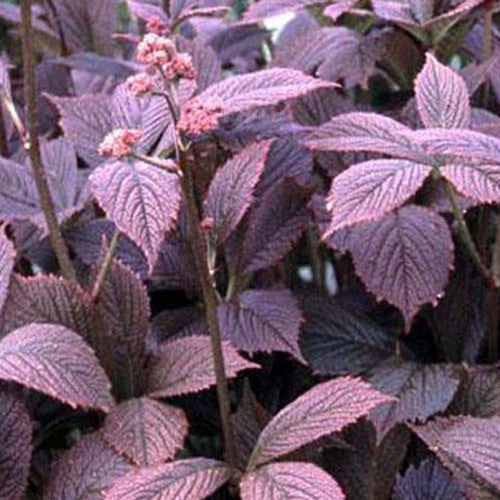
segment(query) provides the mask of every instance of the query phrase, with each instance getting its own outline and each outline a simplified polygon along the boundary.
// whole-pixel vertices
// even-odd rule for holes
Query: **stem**
[[[148,156],[137,152],[135,152],[130,155],[139,160],[154,166],[156,167],[181,176],[182,174],[178,167],[174,162],[162,160],[163,159]]]
[[[467,249],[474,264],[490,289],[495,287],[493,278],[491,273],[483,263],[472,237],[462,213],[457,196],[452,186],[446,181],[444,181],[444,186],[446,194],[452,206],[453,215],[458,226],[458,233],[465,246]]]
[[[169,16],[170,16],[170,0],[162,0],[162,4],[164,12]]]
[[[492,49],[493,45],[492,34],[493,6],[492,2],[491,4],[487,4],[485,14],[484,12],[483,30],[483,34],[481,55],[482,63],[490,59],[492,55]],[[482,99],[483,107],[487,108],[489,95],[490,88],[490,84],[489,79],[485,84],[482,93]]]
[[[120,233],[119,229],[115,229],[110,243],[103,260],[95,281],[94,284],[91,295],[92,301],[96,302],[105,279],[107,274],[111,266],[113,258],[118,246]]]
[[[4,116],[2,105],[2,103],[0,100],[0,155],[4,157],[9,157],[9,147],[5,125]]]
[[[65,278],[76,281],[76,274],[70,259],[68,251],[59,226],[42,161],[39,145],[36,99],[36,85],[32,42],[33,38],[31,23],[31,0],[21,0],[21,15],[23,68],[24,74],[25,99],[27,110],[29,140],[25,145],[28,150],[41,206],[44,213],[48,228],[51,242],[62,272]]]
[[[311,262],[311,266],[313,274],[314,283],[318,290],[323,291],[325,290],[324,273],[324,266],[323,261],[321,257],[320,249],[318,243],[318,239],[313,227],[311,225],[307,230],[307,239],[309,251]]]
[[[190,238],[198,274],[200,280],[205,308],[205,315],[209,333],[211,338],[212,352],[216,377],[216,383],[219,408],[225,445],[226,459],[231,468],[235,471],[237,470],[236,453],[233,429],[230,417],[230,402],[223,356],[221,337],[217,313],[217,296],[213,276],[210,271],[207,259],[207,251],[200,225],[198,206],[196,202],[194,181],[192,168],[187,160],[185,151],[180,156],[182,170],[184,175],[181,181],[189,222]]]

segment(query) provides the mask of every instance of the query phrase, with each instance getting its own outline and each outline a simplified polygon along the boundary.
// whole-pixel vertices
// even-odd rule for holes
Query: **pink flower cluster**
[[[180,118],[177,125],[178,132],[190,135],[199,135],[210,131],[214,129],[218,126],[218,117],[223,108],[223,102],[218,98],[204,99],[202,102],[199,98],[194,98],[187,102],[182,108]]]
[[[141,131],[136,129],[116,129],[105,136],[104,140],[101,143],[98,148],[98,153],[103,156],[107,156],[119,158],[126,156],[132,153],[134,147],[141,137]]]
[[[149,67],[156,67],[170,63],[176,54],[175,44],[168,38],[152,33],[147,33],[137,47],[137,58],[138,62],[142,63]]]
[[[157,35],[164,36],[169,34],[170,30],[167,24],[157,15],[151,15],[146,19],[147,25],[146,23],[146,28],[149,33],[153,33]]]
[[[155,87],[155,85],[153,77],[146,73],[139,73],[131,76],[126,80],[126,84],[133,94],[140,96],[153,91]]]
[[[186,53],[177,53],[170,63],[163,66],[163,70],[165,74],[168,79],[172,79],[178,77],[183,77],[189,79],[194,79],[196,76],[196,72],[192,62],[192,59],[190,55]]]

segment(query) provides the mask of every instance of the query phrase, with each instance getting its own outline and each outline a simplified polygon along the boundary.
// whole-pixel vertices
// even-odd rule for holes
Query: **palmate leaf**
[[[13,396],[6,392],[0,392],[0,439],[2,444],[0,448],[0,498],[8,500],[21,500],[24,496],[24,491],[27,485],[32,447],[32,424],[29,414],[23,405]]]
[[[148,391],[152,397],[167,397],[196,392],[214,385],[216,381],[213,360],[211,354],[211,345],[209,336],[191,336],[162,344],[156,352],[149,371]],[[227,377],[234,377],[240,371],[251,368],[256,368],[260,366],[246,360],[239,355],[229,342],[222,342]]]
[[[265,106],[274,106],[281,102],[299,97],[315,89],[335,86],[333,83],[308,76],[298,70],[276,68],[264,70],[249,74],[233,76],[210,86],[196,98],[202,102],[216,98],[222,102],[221,116]]]
[[[394,490],[393,500],[419,500],[424,498],[430,500],[465,500],[465,494],[459,483],[455,481],[450,473],[435,459],[427,459],[420,463],[418,467],[410,466],[403,476],[398,477]]]
[[[212,238],[218,244],[222,243],[239,224],[253,200],[253,191],[263,172],[271,143],[266,141],[265,143],[253,143],[234,156],[219,169],[211,183],[206,198],[204,208],[204,216],[213,221]]]
[[[319,438],[337,431],[354,422],[382,403],[390,402],[391,398],[380,393],[361,380],[348,377],[342,377],[334,380],[318,384],[280,411],[263,430],[256,445],[249,464],[250,470],[271,460],[286,454],[314,441]]]
[[[385,154],[392,156],[397,156],[419,162],[425,161],[425,152],[412,139],[412,133],[411,129],[392,119],[379,114],[362,112],[353,112],[335,116],[311,132],[304,140],[304,144],[311,149],[317,151],[343,152],[350,151],[369,152]]]
[[[71,448],[64,453],[54,464],[47,485],[44,489],[44,499],[49,500],[75,499],[96,500],[103,500],[106,492],[113,484],[118,479],[135,468],[132,463],[115,451],[105,443],[101,432],[97,431],[84,436]]]
[[[105,500],[178,500],[182,499],[197,500],[204,500],[230,479],[231,471],[227,465],[219,461],[201,458],[175,461],[171,463],[144,468],[131,472],[120,478],[106,494]]]
[[[471,111],[467,86],[465,82],[456,72],[440,63],[432,54],[427,53],[425,65],[417,77],[415,83],[416,100],[419,113],[423,123],[428,128],[468,128],[471,120]]]
[[[90,178],[90,190],[111,221],[143,250],[147,258],[150,270],[152,271],[165,235],[173,227],[176,220],[180,202],[180,188],[178,179],[175,175],[140,161],[133,162],[117,161],[100,167],[94,171]]]
[[[240,485],[241,500],[278,500],[287,498],[297,500],[342,500],[346,498],[340,487],[330,475],[314,464],[299,462],[286,462],[265,465],[252,472],[247,473],[242,479]]]
[[[102,432],[103,438],[119,453],[125,456],[136,464],[145,467],[159,464],[173,458],[176,451],[182,447],[188,428],[188,423],[183,411],[178,408],[153,400],[147,397],[142,397],[126,401],[114,407],[107,416]]]
[[[269,352],[276,351],[281,351],[290,353],[297,359],[304,362],[298,344],[299,332],[302,321],[302,315],[297,301],[289,290],[247,290],[240,295],[238,302],[226,302],[220,305],[218,311],[221,335],[228,340],[237,348],[251,353],[259,351]]]
[[[348,236],[346,245],[352,255],[356,271],[367,287],[380,300],[384,299],[401,310],[405,319],[406,330],[409,330],[413,318],[423,304],[430,302],[435,304],[447,282],[449,273],[453,263],[453,243],[448,226],[443,218],[426,208],[409,205],[383,217],[378,221],[364,223],[354,228]]]
[[[327,237],[337,230],[360,222],[377,219],[399,207],[418,191],[432,170],[431,166],[404,160],[381,159],[369,161],[356,164],[334,178],[327,199],[327,207],[331,209],[331,219],[329,227],[323,237]]]
[[[110,393],[111,384],[90,347],[74,332],[62,326],[50,324],[39,324],[33,323],[13,331],[0,341],[0,379],[19,383],[29,388],[40,391],[73,407],[87,407],[107,411],[113,404],[113,399]]]

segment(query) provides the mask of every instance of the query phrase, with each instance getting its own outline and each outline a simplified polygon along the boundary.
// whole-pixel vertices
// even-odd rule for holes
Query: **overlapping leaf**
[[[365,415],[374,408],[383,403],[389,402],[391,398],[380,393],[361,380],[347,377],[342,377],[334,380],[318,384],[280,411],[263,430],[250,460],[250,468],[263,464],[273,459],[288,453],[328,434],[338,431]]]
[[[2,445],[0,449],[0,497],[7,500],[19,500],[23,498],[28,481],[28,477],[32,447],[32,425],[30,417],[24,406],[14,397],[6,392],[0,392],[0,438]]]
[[[2,310],[8,294],[9,285],[12,273],[15,263],[16,253],[13,245],[7,237],[5,233],[5,228],[3,225],[0,229],[0,311]]]
[[[424,208],[410,205],[397,210],[378,221],[365,223],[355,228],[349,236],[347,244],[353,258],[356,272],[362,279],[369,291],[399,308],[404,315],[406,328],[409,329],[412,319],[422,305],[429,302],[435,303],[445,287],[453,260],[453,244],[448,226],[440,216]]]
[[[464,80],[456,73],[442,64],[431,54],[427,52],[427,58],[424,67],[417,77],[415,84],[416,100],[420,116],[425,126],[429,128],[466,128],[470,125],[471,113],[469,102],[468,90]]]
[[[187,432],[188,426],[187,420],[182,410],[145,397],[141,397],[126,401],[115,407],[107,416],[102,432],[104,439],[119,453],[141,466],[150,466],[159,464],[172,458],[177,450],[181,448]]]
[[[253,22],[262,20],[266,18],[287,12],[301,10],[316,5],[327,3],[327,0],[262,0],[251,5],[251,6],[246,12],[243,19],[248,22]]]
[[[241,479],[240,488],[242,500],[277,500],[287,498],[301,500],[342,500],[346,498],[340,487],[332,477],[316,465],[310,463],[294,462],[286,462],[266,465],[253,472],[248,473]]]
[[[376,220],[400,206],[418,191],[432,170],[431,166],[403,160],[382,159],[364,162],[354,165],[334,178],[327,200],[328,206],[331,210],[331,221],[325,237],[340,229],[363,221]]]
[[[225,163],[217,172],[209,187],[205,202],[204,216],[213,221],[212,237],[216,243],[222,243],[239,224],[253,200],[253,191],[264,170],[265,163],[271,143],[253,143]]]
[[[209,387],[216,383],[213,359],[211,355],[211,345],[209,336],[191,336],[162,344],[156,352],[149,371],[148,392],[154,397],[164,397],[196,392]],[[250,362],[239,356],[229,342],[223,342],[223,352],[227,377],[234,377],[239,371],[251,368],[259,368],[256,364]]]
[[[120,455],[104,442],[101,432],[94,432],[83,437],[71,448],[67,451],[55,462],[48,480],[47,487],[44,491],[44,499],[49,500],[75,499],[104,500],[106,492],[116,480],[123,476],[128,472],[134,469],[133,465],[124,457]]]
[[[109,218],[122,231],[144,251],[151,271],[154,267],[161,245],[166,234],[173,227],[176,220],[180,202],[180,189],[178,179],[175,175],[139,161],[131,163],[123,161],[119,161],[109,164],[105,164],[94,171],[90,178],[91,191]]]
[[[275,351],[282,351],[290,353],[299,360],[303,360],[298,344],[299,331],[302,320],[302,315],[297,301],[289,290],[247,290],[240,295],[238,303],[228,302],[222,304],[219,308],[219,321],[223,338],[228,339],[237,348],[252,353],[258,351],[270,352]]]
[[[80,406],[94,408],[106,411],[113,405],[113,399],[110,393],[110,383],[93,352],[79,335],[63,326],[50,324],[38,324],[34,323],[17,329],[10,333],[0,341],[0,379],[19,383],[29,388],[37,390],[62,401],[75,408]]]
[[[181,460],[166,464],[144,468],[131,472],[120,478],[106,495],[104,500],[140,500],[157,498],[163,500],[177,500],[181,499],[202,500],[212,494],[230,478],[230,469],[222,462],[202,458]]]

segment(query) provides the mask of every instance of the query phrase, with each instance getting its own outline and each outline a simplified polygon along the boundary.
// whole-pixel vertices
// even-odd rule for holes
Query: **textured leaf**
[[[110,340],[113,344],[113,367],[112,372],[113,388],[118,394],[129,397],[141,393],[143,382],[143,374],[146,357],[146,337],[149,327],[149,321],[150,311],[147,291],[140,278],[118,260],[113,260],[100,289],[98,300],[98,307],[109,329]]]
[[[453,262],[453,244],[448,226],[440,216],[424,208],[415,206],[407,206],[376,221],[363,224],[355,228],[349,236],[348,245],[352,255],[356,271],[363,281],[369,291],[399,308],[404,315],[406,327],[408,330],[413,318],[423,304],[430,302],[436,304],[438,298],[447,282],[449,272]]]
[[[391,335],[368,317],[354,310],[339,299],[332,298],[328,299],[311,295],[304,300],[304,308],[305,322],[302,330],[300,346],[304,356],[313,370],[322,375],[338,375],[352,373],[363,373],[370,370],[395,353],[397,348],[396,343],[397,339]]]
[[[412,130],[392,119],[376,113],[354,112],[336,116],[313,131],[305,139],[305,145],[314,150],[338,152],[349,151],[366,151],[403,157],[417,162],[424,160],[424,153],[420,151],[417,145],[412,142]]]
[[[217,243],[222,243],[239,224],[253,200],[253,191],[264,170],[265,163],[271,143],[254,143],[244,149],[223,165],[217,172],[209,187],[205,202],[204,217],[214,220],[213,237]]]
[[[64,453],[55,463],[51,471],[44,496],[44,500],[72,500],[76,499],[89,500],[103,500],[107,489],[118,479],[134,468],[131,463],[104,443],[101,432],[94,432],[83,437],[71,448]]]
[[[297,70],[274,68],[249,74],[233,76],[211,86],[201,93],[197,98],[202,102],[216,98],[221,100],[223,106],[221,116],[254,108],[275,105],[281,102],[299,97],[315,89],[334,86],[334,84],[308,76]]]
[[[104,439],[119,453],[141,466],[156,465],[173,458],[176,451],[182,447],[188,428],[188,422],[182,410],[145,397],[127,400],[117,406],[108,414],[102,431]]]
[[[265,465],[253,472],[247,473],[242,479],[240,485],[241,496],[242,500],[274,500],[283,499],[306,500],[342,500],[346,498],[340,487],[330,475],[314,464],[299,462],[288,462]]]
[[[24,498],[24,491],[27,485],[32,448],[32,425],[30,417],[24,406],[13,396],[5,392],[0,392],[0,439],[2,444],[0,450],[0,498],[7,500],[20,500]]]
[[[317,385],[298,398],[279,412],[264,429],[255,448],[250,461],[250,468],[260,465],[310,443],[323,436],[340,430],[365,415],[376,406],[391,400],[388,396],[382,395],[360,380],[347,377],[343,377]]]
[[[62,326],[49,324],[31,324],[13,331],[0,341],[0,379],[17,382],[29,388],[37,390],[62,401],[74,408],[81,406],[108,411],[113,402],[110,392],[110,384],[94,353],[76,333]]]
[[[396,423],[423,421],[437,413],[445,410],[453,399],[459,384],[459,374],[457,369],[451,365],[424,365],[395,358],[376,368],[370,379],[370,383],[381,392],[388,395],[398,397],[396,401],[378,408],[371,413],[372,420],[377,428],[379,438],[383,437]]]
[[[403,25],[418,26],[418,21],[417,23],[412,14],[411,9],[407,2],[384,0],[372,0],[373,9],[376,15],[381,18],[390,21],[403,24]]]
[[[425,459],[418,467],[410,466],[403,476],[398,478],[394,491],[394,500],[419,500],[424,498],[430,500],[465,500],[465,495],[461,487],[453,478],[449,472],[444,469],[437,460],[429,459]]]
[[[419,112],[422,121],[427,128],[466,128],[470,125],[471,113],[467,87],[464,80],[456,73],[442,64],[431,54],[427,53],[424,67],[417,77],[415,84],[416,99]]]
[[[5,233],[5,225],[0,228],[0,311],[2,310],[8,295],[9,284],[11,279],[12,272],[15,264],[16,254],[14,246],[7,237]]]
[[[216,383],[212,356],[210,338],[206,336],[191,336],[162,344],[156,353],[150,367],[148,389],[150,395],[157,397],[166,397],[200,391]],[[239,371],[251,368],[258,368],[258,365],[247,361],[238,355],[236,351],[228,342],[223,342],[223,351],[227,377],[234,377]]]
[[[180,190],[177,176],[142,162],[115,162],[110,164],[106,164],[94,171],[90,178],[91,191],[109,218],[122,231],[144,251],[151,271],[154,267],[160,248],[166,233],[172,228],[176,220],[180,202]]]
[[[416,193],[432,170],[430,166],[403,160],[382,159],[364,162],[354,165],[334,178],[327,200],[328,206],[332,213],[330,225],[324,237],[339,229],[361,222],[371,220],[376,220],[400,206]]]
[[[171,463],[139,469],[128,474],[119,479],[105,497],[106,500],[178,500],[182,499],[197,500],[203,500],[214,492],[230,479],[230,469],[222,462],[201,458],[175,461]]]
[[[282,351],[290,353],[296,358],[303,361],[298,344],[299,333],[302,316],[297,301],[289,290],[248,290],[239,295],[239,303],[227,302],[222,304],[218,309],[221,335],[228,340],[238,349],[252,353],[258,351],[270,352],[275,351]]]
[[[262,0],[251,5],[251,7],[246,11],[243,19],[247,22],[253,22],[262,20],[268,17],[271,17],[279,14],[301,10],[315,5],[319,5],[327,3],[327,0]]]

